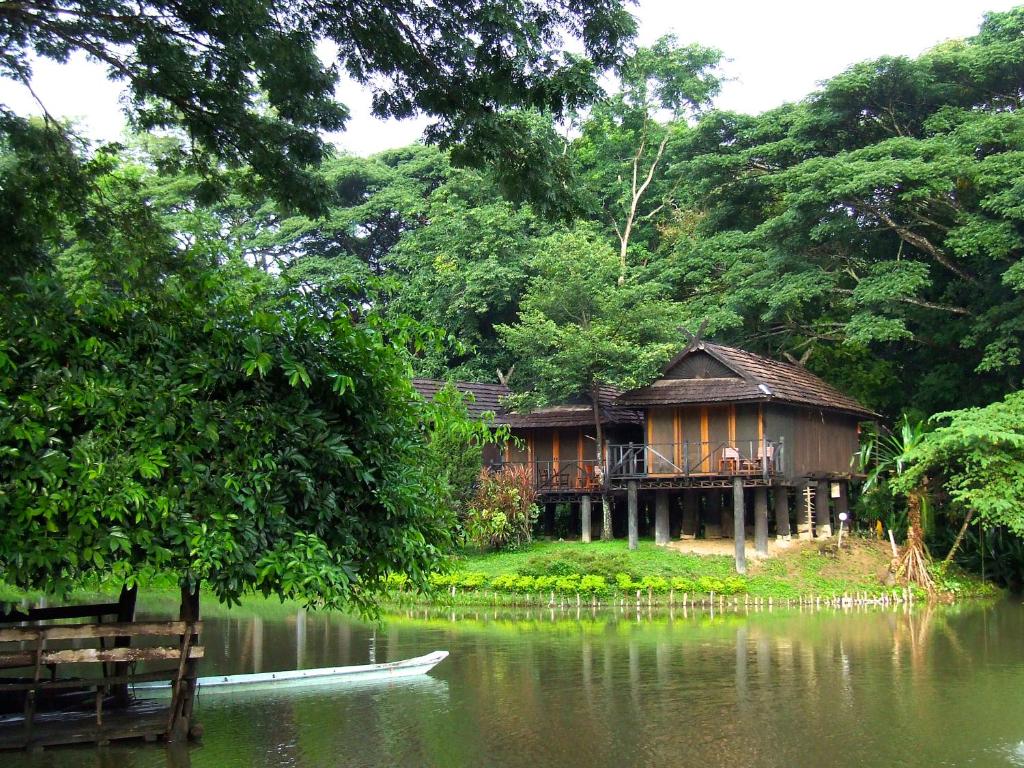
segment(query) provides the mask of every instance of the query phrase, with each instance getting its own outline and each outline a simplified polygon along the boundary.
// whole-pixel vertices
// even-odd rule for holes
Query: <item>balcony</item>
[[[538,494],[572,492],[599,492],[602,488],[602,475],[599,469],[599,463],[595,460],[569,460],[565,461],[504,462],[499,467],[526,467],[532,472],[534,488]]]
[[[766,482],[780,470],[782,459],[782,441],[762,439],[723,441],[685,441],[681,443],[615,444],[608,446],[608,479],[615,480],[651,478],[712,477],[760,477]]]

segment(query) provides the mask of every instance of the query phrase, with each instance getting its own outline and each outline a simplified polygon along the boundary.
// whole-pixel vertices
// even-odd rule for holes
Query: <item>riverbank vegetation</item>
[[[619,2],[573,6],[539,1],[466,15],[449,3],[400,27],[386,4],[358,4],[358,25],[327,5],[276,15],[273,4],[243,4],[218,20],[179,17],[170,5],[153,14],[69,14],[57,22],[25,15],[0,58],[0,75],[25,82],[30,51],[62,60],[84,40],[126,86],[135,132],[121,145],[91,146],[65,124],[0,112],[0,218],[6,234],[0,293],[0,574],[13,585],[65,592],[96,573],[131,581],[165,569],[229,602],[253,591],[366,610],[400,578],[427,592],[443,586],[437,565],[464,543],[523,542],[532,514],[522,495],[503,509],[470,469],[490,435],[448,400],[428,407],[412,391],[410,375],[492,381],[499,370],[525,405],[644,383],[681,343],[679,325],[776,358],[790,356],[879,412],[889,425],[904,417],[921,433],[880,484],[854,501],[861,531],[879,522],[913,544],[913,571],[939,579],[922,545],[1011,586],[1024,581],[1024,400],[1020,397],[1024,324],[1024,7],[989,15],[975,37],[942,43],[915,58],[887,57],[854,65],[800,101],[754,116],[714,110],[722,52],[666,37],[647,47],[630,47],[633,24]],[[331,98],[337,73],[319,64],[313,44],[325,34],[337,44],[343,67],[375,91],[374,109],[383,117],[432,116],[431,141],[363,158],[332,152],[319,133],[342,127],[347,112]],[[726,579],[717,560],[678,557],[670,569],[649,550],[616,572],[592,563],[575,574],[609,590],[648,579]],[[876,573],[832,582],[810,553],[787,590],[878,588]],[[528,561],[545,553],[523,550],[528,559],[499,574],[468,555],[457,571],[494,577],[567,578]],[[751,595],[787,583],[768,560],[742,586]],[[587,57],[566,54],[559,46],[561,33],[582,37]],[[256,18],[260,35],[234,34]],[[907,500],[928,498],[924,516]]]
[[[737,576],[731,556],[689,553],[643,541],[636,550],[629,550],[626,541],[589,542],[538,541],[515,552],[467,553],[457,559],[454,570],[430,576],[436,591],[432,596],[418,596],[409,591],[401,575],[391,578],[394,601],[468,604],[513,601],[581,600],[588,603],[640,599],[657,603],[709,599],[714,595],[731,599],[784,602],[847,599],[852,600],[905,599],[903,590],[890,575],[891,553],[887,542],[855,537],[846,539],[841,550],[833,543],[793,542],[767,559],[751,561],[748,575]],[[956,568],[941,573],[936,569],[936,591],[943,600],[997,597],[999,590]]]

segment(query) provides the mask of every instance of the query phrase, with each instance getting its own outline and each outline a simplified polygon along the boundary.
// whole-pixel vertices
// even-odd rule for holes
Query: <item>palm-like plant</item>
[[[912,423],[905,414],[898,430],[893,432],[880,432],[874,429],[866,433],[856,459],[860,471],[866,475],[864,493],[870,493],[887,484],[892,477],[902,475],[908,466],[908,457],[920,444],[927,432],[922,421]],[[897,564],[897,576],[905,576],[908,581],[931,591],[934,585],[926,567],[929,556],[924,540],[924,521],[930,518],[927,490],[927,479],[923,478],[907,495],[908,529],[906,544]]]

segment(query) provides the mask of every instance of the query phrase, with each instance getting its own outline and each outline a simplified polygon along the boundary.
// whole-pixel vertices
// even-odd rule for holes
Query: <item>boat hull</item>
[[[262,673],[200,677],[196,682],[202,692],[245,690],[272,689],[334,684],[377,682],[426,674],[449,655],[447,651],[436,651],[423,656],[386,663],[344,667],[309,669]],[[159,683],[134,687],[136,696],[142,698],[171,695],[171,683]]]

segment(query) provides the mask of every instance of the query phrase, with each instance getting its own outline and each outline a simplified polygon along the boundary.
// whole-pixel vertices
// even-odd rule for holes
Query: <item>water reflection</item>
[[[3,765],[192,766],[454,766],[619,768],[644,765],[843,766],[1024,765],[1024,610],[1019,604],[990,607],[773,607],[715,602],[713,606],[666,609],[620,605],[611,610],[571,604],[515,611],[506,608],[411,610],[389,618],[380,629],[336,616],[302,613],[277,605],[206,616],[204,675],[364,663],[372,655],[384,662],[446,648],[452,655],[427,679],[358,688],[295,689],[235,695],[200,694],[197,713],[207,732],[203,746],[189,750],[150,748],[56,751],[40,757],[14,756]]]

